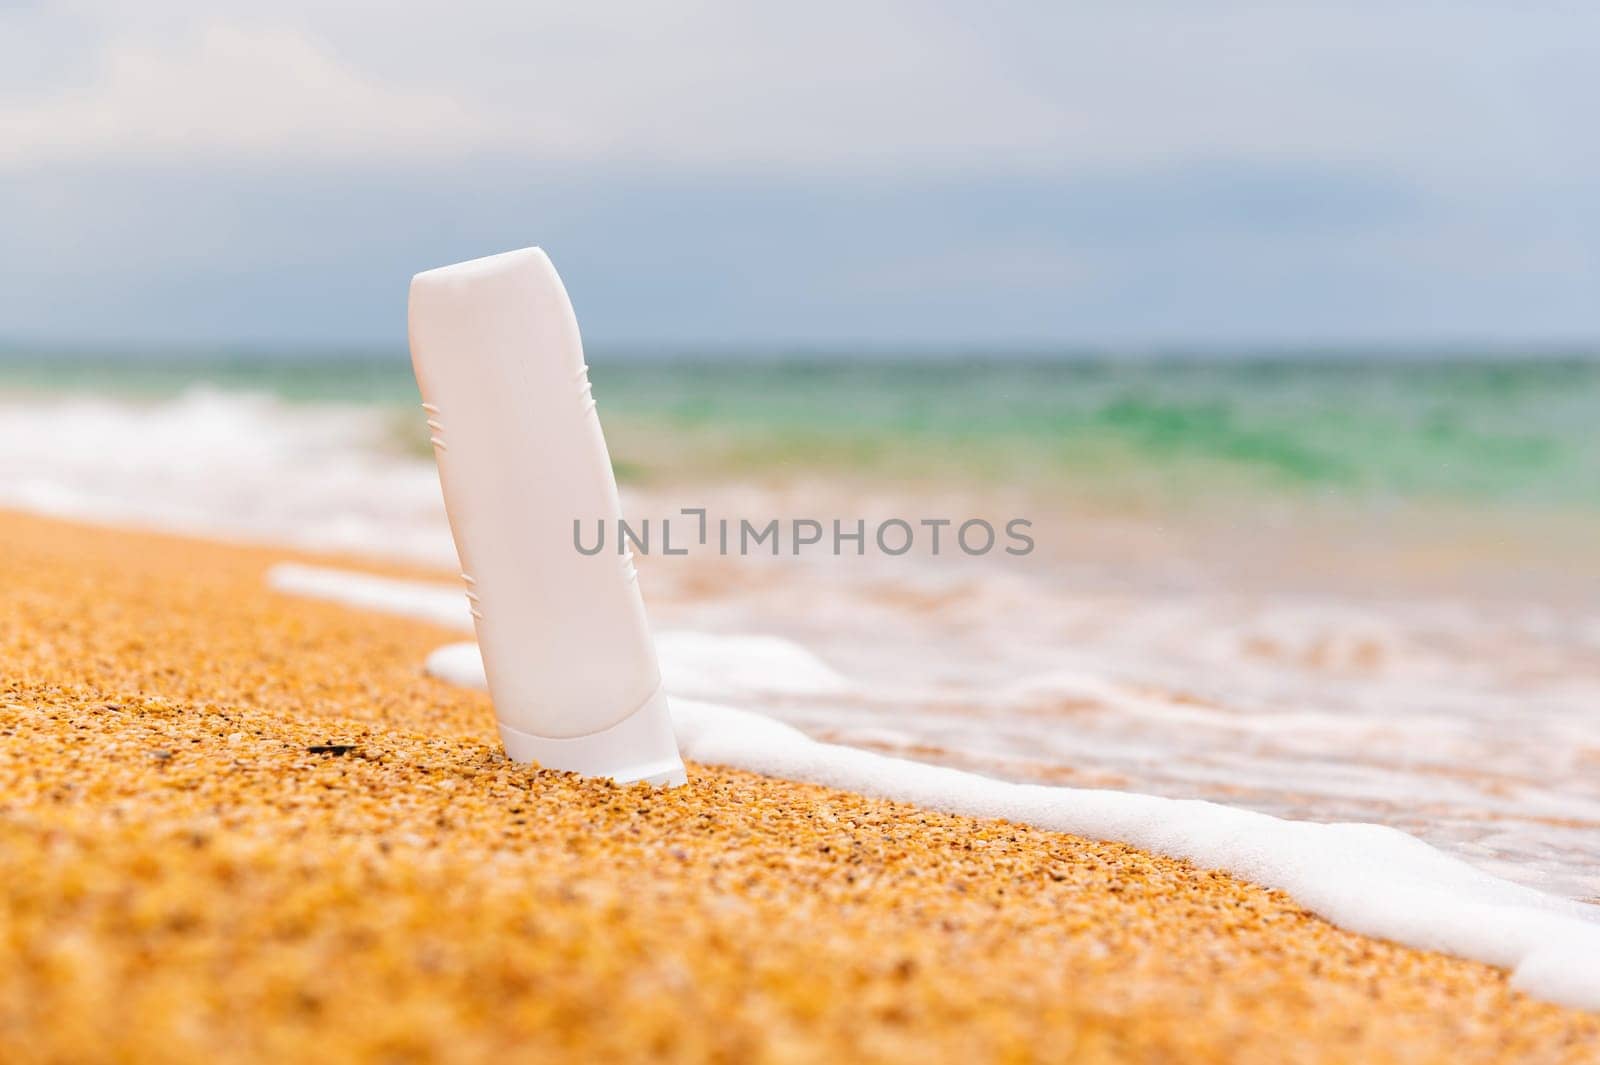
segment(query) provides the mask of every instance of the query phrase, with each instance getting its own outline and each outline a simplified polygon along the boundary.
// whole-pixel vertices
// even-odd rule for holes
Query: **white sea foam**
[[[997,818],[1096,839],[1115,840],[1226,872],[1289,893],[1300,904],[1342,928],[1422,949],[1438,951],[1511,969],[1513,986],[1534,996],[1575,1008],[1600,1009],[1600,909],[1549,895],[1490,876],[1397,830],[1377,825],[1293,821],[1204,801],[1171,799],[1116,791],[1017,784],[814,740],[788,725],[747,711],[678,699],[671,706],[682,754],[690,760],[830,786],[962,815]]]
[[[379,408],[344,404],[294,405],[266,395],[195,388],[174,397],[143,402],[88,395],[32,398],[0,405],[0,505],[87,521],[143,526],[323,550],[378,555],[449,565],[455,558],[432,465],[400,452],[388,440],[391,414]]]
[[[269,570],[266,578],[269,587],[277,591],[410,618],[449,628],[471,631],[473,626],[469,605],[462,590],[445,585],[397,579],[333,568],[280,562]]]
[[[664,682],[669,692],[715,698],[725,698],[741,694],[780,694],[819,695],[843,691],[848,685],[841,675],[808,650],[791,641],[764,635],[729,635],[682,631],[663,631],[655,639]]]
[[[487,680],[482,658],[476,643],[471,640],[444,645],[438,648],[427,657],[424,666],[425,672],[447,682],[460,686],[487,689]]]
[[[686,691],[735,690],[758,682],[766,689],[848,697],[852,685],[801,647],[773,638],[694,636],[663,636],[661,650],[678,740],[686,759],[811,782],[968,816],[1000,818],[1091,838],[1115,840],[1227,872],[1290,893],[1297,902],[1343,928],[1427,950],[1439,951],[1510,969],[1513,986],[1542,999],[1579,1008],[1600,1009],[1600,908],[1559,898],[1485,873],[1395,829],[1369,824],[1295,821],[1199,800],[1165,798],[1119,791],[1019,784],[819,741],[771,717],[686,697]],[[282,566],[270,578],[280,589],[463,628],[461,597],[431,585],[302,566]],[[428,671],[451,682],[481,687],[485,680],[476,645],[466,641],[441,648],[428,659]],[[1057,685],[1098,697],[1108,694],[1100,681],[1068,678]]]

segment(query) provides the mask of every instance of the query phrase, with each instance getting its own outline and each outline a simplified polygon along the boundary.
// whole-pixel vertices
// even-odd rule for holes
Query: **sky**
[[[548,3],[460,0],[425,11],[367,0],[0,3],[0,343],[142,347],[403,348],[405,285],[414,271],[529,244],[543,245],[564,275],[589,343],[648,348],[1077,348],[1600,344],[1600,149],[1591,111],[1600,95],[1600,5],[1584,2],[1123,2],[1087,3],[805,2]]]

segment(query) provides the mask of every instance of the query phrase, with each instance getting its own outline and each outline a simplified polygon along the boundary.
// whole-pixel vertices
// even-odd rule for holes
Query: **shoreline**
[[[1504,972],[1337,931],[1279,893],[1132,848],[692,764],[688,788],[656,794],[512,766],[499,754],[486,698],[422,676],[421,661],[453,631],[267,593],[266,568],[304,553],[87,527],[0,512],[4,729],[5,924],[16,956],[0,986],[0,1036],[26,1060],[148,1053],[195,1059],[225,1050],[242,1059],[312,1053],[483,1059],[513,1049],[573,1057],[653,1051],[684,1058],[1071,1055],[1090,1060],[1280,1061],[1291,1044],[1301,1060],[1579,1061],[1600,1048],[1600,1017],[1537,1003],[1508,989]]]

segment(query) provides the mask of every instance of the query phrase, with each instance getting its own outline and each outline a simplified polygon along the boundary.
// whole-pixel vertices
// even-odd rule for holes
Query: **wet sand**
[[[1114,844],[927,811],[698,765],[682,790],[629,789],[511,765],[499,752],[485,698],[423,677],[420,662],[453,632],[267,593],[261,575],[286,553],[1,516],[0,531],[0,1040],[7,1061],[426,1060],[673,1058],[684,1060],[1025,1059],[1188,1062],[1589,1061],[1600,1059],[1600,1018],[1526,1000],[1495,969],[1389,945],[1331,928],[1279,893]]]

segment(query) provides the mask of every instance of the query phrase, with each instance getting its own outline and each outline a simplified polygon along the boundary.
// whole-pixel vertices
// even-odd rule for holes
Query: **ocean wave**
[[[32,397],[0,403],[0,505],[79,520],[134,525],[337,552],[350,552],[449,565],[454,555],[433,464],[399,452],[389,444],[390,416],[381,408],[344,404],[294,405],[271,395],[193,387],[171,397],[141,400],[84,394]]]

